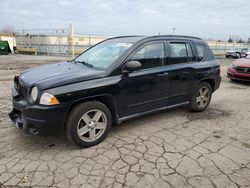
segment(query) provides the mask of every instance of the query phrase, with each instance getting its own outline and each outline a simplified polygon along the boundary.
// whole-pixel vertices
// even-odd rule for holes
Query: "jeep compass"
[[[47,65],[27,70],[14,78],[14,86],[12,90],[13,111],[9,115],[17,128],[34,135],[44,135],[61,131],[65,131],[67,138],[80,147],[89,147],[98,144],[107,136],[112,124],[118,124],[126,120],[158,111],[186,105],[193,111],[203,111],[208,107],[213,93],[219,87],[221,79],[219,63],[206,43],[196,37],[163,35],[150,37],[136,36],[129,36],[110,38],[95,45],[71,61]]]

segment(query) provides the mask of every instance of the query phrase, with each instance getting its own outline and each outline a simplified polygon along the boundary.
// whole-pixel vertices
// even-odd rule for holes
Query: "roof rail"
[[[130,37],[143,37],[147,38],[160,37],[174,37],[179,38],[177,37],[182,38],[186,38],[193,39],[202,40],[201,38],[192,36],[182,35],[158,35],[150,36],[146,37],[148,36],[138,35],[129,35],[125,36],[120,36],[107,38],[106,40],[115,39]]]
[[[190,38],[194,39],[203,40],[201,38],[192,36],[182,35],[156,35],[151,37],[175,37],[186,38]]]
[[[133,37],[144,37],[141,35],[126,35],[128,36],[123,36],[111,37],[107,39],[116,39],[120,38]]]

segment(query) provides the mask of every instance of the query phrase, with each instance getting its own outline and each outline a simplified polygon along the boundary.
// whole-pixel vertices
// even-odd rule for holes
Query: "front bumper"
[[[227,73],[227,77],[233,80],[246,81],[250,81],[250,74],[239,73],[237,72],[232,68],[228,68]]]
[[[64,129],[64,125],[66,120],[69,109],[69,105],[65,104],[61,105],[63,104],[52,106],[45,106],[41,105],[29,104],[24,100],[16,100],[15,97],[17,92],[15,88],[13,88],[12,91],[13,110],[9,114],[10,118],[13,122],[16,127],[22,130],[26,133],[27,133],[35,135],[43,135],[56,134],[54,133],[60,132]]]

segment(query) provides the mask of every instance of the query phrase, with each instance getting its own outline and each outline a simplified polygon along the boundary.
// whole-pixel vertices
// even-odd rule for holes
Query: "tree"
[[[244,40],[240,39],[236,42],[240,43],[244,43]]]
[[[7,34],[14,33],[15,33],[15,29],[13,25],[5,25],[2,30],[4,34],[5,33],[9,33]]]
[[[231,37],[228,39],[229,44],[230,43],[233,43],[233,41]]]

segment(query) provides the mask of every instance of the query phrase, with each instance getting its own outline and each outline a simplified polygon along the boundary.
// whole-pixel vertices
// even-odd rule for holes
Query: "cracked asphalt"
[[[49,137],[40,137],[25,135],[13,126],[8,117],[8,113],[12,108],[10,91],[14,75],[27,68],[47,63],[62,61],[67,58],[46,57],[17,55],[8,56],[0,56],[0,187],[116,187],[167,187],[195,187],[199,188],[208,187],[230,188],[239,187],[250,187],[250,84],[230,81],[226,78],[226,68],[233,60],[221,60],[221,66],[223,78],[220,89],[214,93],[210,106],[206,111],[199,113],[191,113],[185,108],[174,109],[154,114],[128,121],[120,125],[115,125],[106,139],[99,145],[86,149],[81,149],[68,142],[63,134]]]

